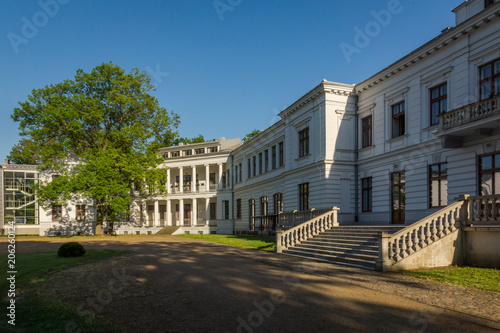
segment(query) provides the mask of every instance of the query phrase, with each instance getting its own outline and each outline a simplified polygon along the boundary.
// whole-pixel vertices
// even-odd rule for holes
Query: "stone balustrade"
[[[499,114],[498,103],[500,99],[500,95],[493,96],[494,97],[473,103],[457,109],[442,113],[438,117],[440,118],[439,125],[439,130],[441,131],[459,126],[494,115]]]
[[[276,252],[280,254],[284,250],[299,244],[316,235],[332,228],[338,226],[337,213],[340,208],[334,207],[323,214],[307,221],[288,230],[276,230]]]

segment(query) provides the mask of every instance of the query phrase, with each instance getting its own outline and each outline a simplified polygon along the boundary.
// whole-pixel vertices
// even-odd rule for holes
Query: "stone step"
[[[312,255],[326,255],[334,257],[339,257],[343,258],[346,257],[360,259],[374,262],[378,257],[378,253],[368,253],[368,254],[355,251],[336,250],[332,248],[324,249],[314,249],[308,248],[298,245],[288,251],[299,251],[303,253],[308,253]]]
[[[352,267],[362,268],[364,269],[375,270],[375,261],[366,260],[349,257],[345,257],[326,255],[317,254],[313,255],[309,253],[301,251],[295,251],[287,250],[284,254],[311,260],[326,262],[334,264],[344,265]]]
[[[344,247],[336,245],[325,246],[307,243],[303,243],[294,247],[294,249],[303,249],[311,251],[326,252],[350,253],[357,254],[362,254],[372,256],[378,256],[378,248],[373,248],[360,246],[348,247]]]
[[[171,235],[181,227],[179,226],[166,226],[160,230],[155,234],[159,235]]]
[[[345,248],[352,248],[356,247],[361,248],[359,247],[375,250],[373,249],[378,249],[378,243],[372,243],[350,242],[343,242],[319,241],[314,239],[310,239],[300,244],[301,245],[305,244],[309,244],[315,246],[325,246],[323,247],[335,246]]]

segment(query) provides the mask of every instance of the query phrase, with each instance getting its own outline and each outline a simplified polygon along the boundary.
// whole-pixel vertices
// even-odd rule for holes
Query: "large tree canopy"
[[[19,143],[13,146],[10,153],[7,157],[12,163],[19,164],[29,164],[34,165],[38,162],[40,158],[39,151],[40,150],[39,146],[34,143],[31,139],[24,138],[19,141]]]
[[[53,202],[64,202],[83,196],[95,199],[97,207],[103,218],[109,218],[113,221],[126,212],[131,201],[130,193],[144,197],[161,193],[165,186],[165,171],[157,167],[161,161],[158,151],[166,137],[175,137],[179,121],[179,116],[159,106],[157,99],[149,94],[154,88],[148,75],[135,69],[128,73],[113,63],[105,63],[95,68],[89,73],[78,69],[75,79],[33,90],[27,101],[19,103],[20,107],[14,109],[12,119],[20,124],[21,135],[29,137],[39,149],[40,169],[54,171],[61,175],[50,182],[41,183],[38,193],[39,200],[46,206]],[[72,166],[68,168],[68,161],[77,161]]]

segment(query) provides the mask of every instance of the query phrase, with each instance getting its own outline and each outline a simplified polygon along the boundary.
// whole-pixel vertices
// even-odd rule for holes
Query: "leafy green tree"
[[[24,138],[19,141],[19,143],[13,146],[10,153],[7,157],[12,163],[19,164],[28,164],[33,165],[37,164],[37,163],[40,158],[39,150],[40,150],[39,146],[34,143],[31,139]]]
[[[253,130],[253,131],[245,135],[245,137],[243,139],[243,143],[247,143],[246,142],[260,134],[263,131],[256,129]]]
[[[134,197],[141,200],[164,192],[166,177],[166,171],[158,167],[162,160],[158,150],[164,138],[175,133],[179,122],[179,116],[159,106],[157,99],[149,94],[154,88],[148,75],[134,68],[129,74],[113,63],[104,63],[87,73],[82,70],[77,71],[74,79],[32,91],[27,101],[19,103],[20,107],[14,109],[12,117],[19,125],[21,135],[30,137],[39,148],[40,163],[39,169],[54,172],[61,175],[50,182],[41,182],[37,194],[40,202],[47,208],[53,203],[66,204],[70,200],[85,197],[94,199],[98,213],[98,220],[109,219],[111,231],[113,222],[118,220],[127,212]]]

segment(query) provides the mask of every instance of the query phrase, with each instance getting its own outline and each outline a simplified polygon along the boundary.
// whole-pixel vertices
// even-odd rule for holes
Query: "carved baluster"
[[[424,246],[424,237],[425,237],[424,233],[424,229],[425,227],[421,225],[418,229],[417,236],[418,234],[418,241],[419,249],[422,249]]]
[[[399,237],[394,240],[394,254],[395,252],[394,260],[397,261],[398,261],[400,257],[402,257],[400,253],[400,247],[399,245],[400,239]]]
[[[411,230],[408,234],[408,250],[409,254],[410,254],[416,251],[416,248],[414,246],[415,242],[414,241],[414,236],[415,230]]]
[[[436,239],[437,232],[436,219],[433,219],[431,222],[432,227],[431,234],[431,239],[432,241],[436,241],[437,237]]]
[[[402,242],[401,247],[401,258],[402,258],[406,257],[407,253],[406,254],[407,248],[407,244],[406,240],[407,234],[404,235],[400,237]]]
[[[438,234],[438,239],[442,237],[443,237],[444,223],[443,217],[441,216],[436,218],[436,223],[438,223],[438,229],[437,236]]]
[[[426,245],[429,245],[431,242],[431,223],[429,222],[427,222],[425,226],[426,230],[425,231],[425,241]]]

